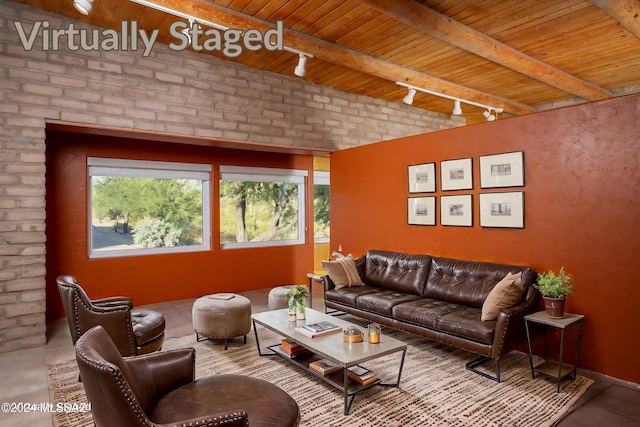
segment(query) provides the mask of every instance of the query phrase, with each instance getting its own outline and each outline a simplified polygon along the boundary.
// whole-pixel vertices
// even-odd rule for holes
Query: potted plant
[[[571,277],[564,272],[564,267],[562,267],[557,275],[551,270],[546,273],[538,275],[536,282],[533,286],[538,289],[542,296],[547,314],[551,318],[563,318],[565,301],[568,295],[572,292],[571,281]]]
[[[306,286],[300,285],[296,285],[284,295],[289,298],[289,314],[290,320],[305,319],[306,298],[310,296],[309,292]]]

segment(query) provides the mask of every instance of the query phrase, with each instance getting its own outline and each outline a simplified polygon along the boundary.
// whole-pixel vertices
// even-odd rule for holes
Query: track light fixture
[[[403,102],[407,104],[408,105],[412,105],[416,91],[413,87],[408,87],[408,94],[403,98]]]
[[[131,2],[145,6],[180,18],[189,20],[191,29],[194,23],[196,23],[222,31],[228,30],[229,28],[219,24],[167,7],[157,4],[150,0],[130,0]],[[313,55],[309,53],[300,51],[285,45],[282,48],[282,50],[299,55],[299,61],[294,71],[295,75],[303,77],[306,73],[305,65],[308,58],[313,58]],[[86,15],[91,11],[91,3],[95,0],[74,0],[74,6],[82,13]],[[86,13],[78,7],[81,5],[88,10]],[[187,30],[182,31],[185,35]],[[188,35],[190,43],[191,43],[191,39]]]
[[[452,112],[453,115],[460,115],[462,114],[461,103],[460,105],[460,100],[456,99],[454,102],[454,108]]]
[[[74,0],[73,5],[77,11],[83,15],[88,15],[91,13],[93,0]]]
[[[493,114],[491,109],[486,110],[488,111],[483,112],[483,116],[485,117],[487,121],[494,121],[496,118],[497,117]]]
[[[452,114],[454,115],[458,115],[462,114],[461,103],[464,103],[489,110],[484,113],[484,114],[488,121],[492,121],[496,119],[496,117],[493,113],[501,113],[505,110],[501,108],[496,108],[488,105],[480,104],[475,102],[462,99],[432,91],[430,90],[412,86],[402,82],[396,82],[397,85],[408,88],[408,94],[402,99],[406,104],[411,105],[414,97],[417,91],[444,98],[449,99],[454,101],[454,108]]]
[[[300,55],[299,53],[299,58],[298,63],[294,70],[294,73],[296,76],[303,77],[306,75],[306,64],[307,56],[301,53]]]

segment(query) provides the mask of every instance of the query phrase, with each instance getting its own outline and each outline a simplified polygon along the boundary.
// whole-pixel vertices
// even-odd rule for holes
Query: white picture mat
[[[484,193],[479,195],[480,217],[480,226],[483,227],[524,228],[524,192],[508,192],[504,193]]]
[[[480,184],[481,188],[511,187],[524,186],[524,175],[523,152],[506,153],[479,157],[480,169]]]
[[[440,196],[441,216],[441,225],[454,226],[472,226],[473,224],[472,217],[472,195],[458,195],[456,196]]]
[[[424,163],[426,164],[410,165],[408,170],[409,188],[409,193],[432,192],[436,192],[436,186],[435,163]]]
[[[465,159],[449,160],[441,161],[441,186],[443,191],[454,190],[473,189],[472,164],[472,160],[470,157]]]
[[[436,204],[435,197],[412,197],[408,199],[408,223],[414,225],[436,225]]]

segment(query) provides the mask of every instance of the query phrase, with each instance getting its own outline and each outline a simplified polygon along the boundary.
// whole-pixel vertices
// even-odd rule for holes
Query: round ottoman
[[[224,339],[225,343],[224,348],[227,349],[227,339],[240,336],[244,336],[244,342],[246,345],[246,335],[251,331],[251,304],[249,299],[243,296],[236,294],[214,294],[198,298],[194,303],[192,309],[192,315],[193,327],[198,341],[205,339]]]
[[[289,297],[286,296],[286,293],[296,285],[287,285],[285,286],[279,286],[274,288],[270,290],[268,297],[268,310],[274,310],[288,308]]]

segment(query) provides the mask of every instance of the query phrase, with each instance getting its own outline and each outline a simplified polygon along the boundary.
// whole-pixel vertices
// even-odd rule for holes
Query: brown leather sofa
[[[170,426],[188,426],[265,427],[270,426],[293,427],[298,425],[300,417],[298,404],[286,392],[266,381],[246,376],[229,374],[214,375],[195,380],[195,349],[189,348],[159,352],[138,356],[123,358],[104,328],[98,326],[84,333],[76,343],[76,358],[96,427]]]
[[[149,310],[134,310],[131,298],[118,296],[91,300],[73,276],[63,275],[56,278],[58,288],[69,325],[72,341],[74,345],[82,334],[97,325],[102,325],[108,332],[122,355],[127,356],[149,353],[160,350],[164,341],[165,321],[163,314]]]
[[[475,353],[480,356],[467,364],[466,368],[500,383],[500,358],[526,342],[524,316],[538,310],[538,293],[532,285],[537,274],[529,267],[445,258],[428,255],[410,254],[377,250],[371,250],[366,254],[354,260],[362,285],[337,289],[329,275],[324,277],[325,295],[325,307],[347,313],[397,329],[420,335],[430,339]],[[509,273],[514,273],[522,272],[522,295],[514,305],[499,311],[495,320],[481,321],[483,304],[494,287]],[[495,376],[475,368],[491,359],[495,360]]]

